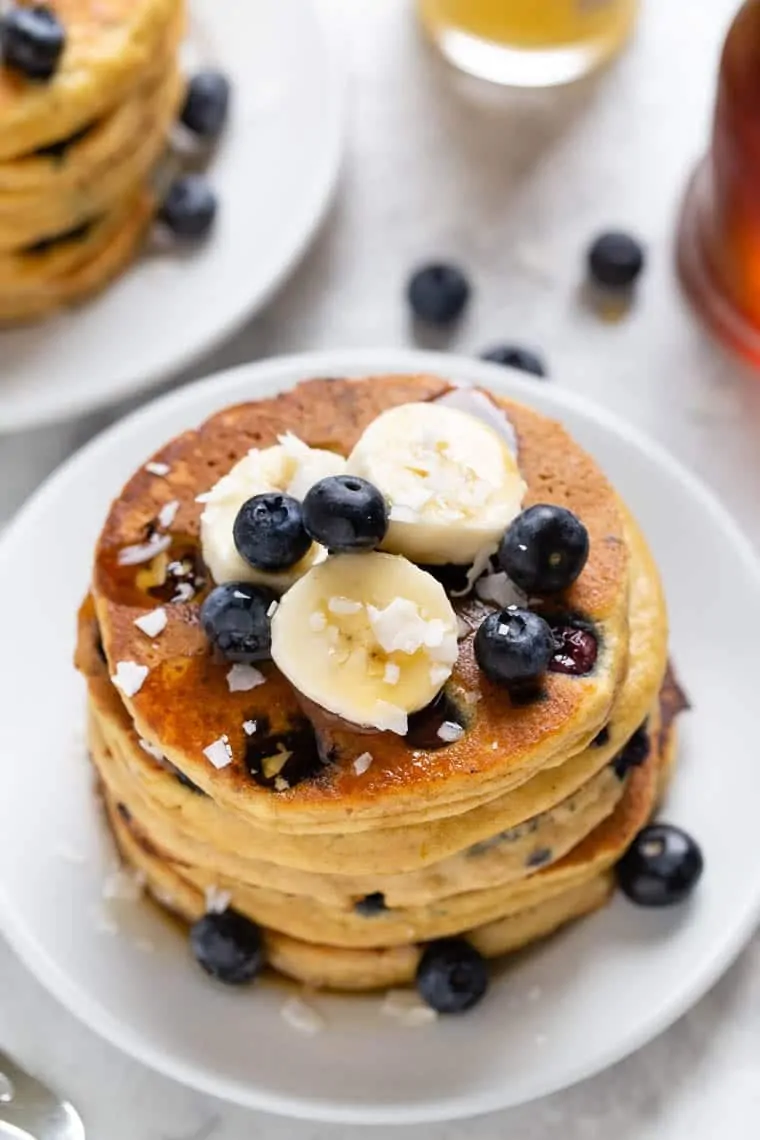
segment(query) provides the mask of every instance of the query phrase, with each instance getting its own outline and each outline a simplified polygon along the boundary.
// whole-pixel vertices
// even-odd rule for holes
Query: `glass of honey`
[[[678,237],[678,267],[685,290],[703,319],[724,343],[760,367],[760,0],[748,0],[739,11],[728,33],[721,60],[710,149],[691,179],[683,206]]]
[[[501,84],[522,87],[545,87],[577,80],[611,58],[623,45],[633,29],[640,0],[418,0],[419,12],[426,31],[447,59],[462,70],[477,77]]]

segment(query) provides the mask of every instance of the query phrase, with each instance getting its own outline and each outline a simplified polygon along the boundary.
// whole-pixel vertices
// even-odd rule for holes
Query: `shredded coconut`
[[[475,584],[475,593],[480,600],[493,603],[503,609],[513,606],[525,607],[527,599],[525,594],[519,590],[503,570],[495,573],[483,575]]]
[[[190,583],[184,582],[179,582],[176,591],[171,599],[172,603],[185,603],[191,601],[195,595],[195,589]]]
[[[220,914],[227,910],[232,900],[232,896],[230,892],[212,884],[206,887],[204,891],[205,901],[205,909],[207,914]]]
[[[354,760],[353,767],[356,775],[362,775],[367,771],[373,762],[373,758],[372,754],[368,752],[364,752]]]
[[[328,599],[328,610],[332,613],[338,615],[352,615],[360,612],[364,608],[362,603],[346,597],[335,596]]]
[[[150,561],[169,547],[172,541],[170,536],[154,534],[147,542],[123,547],[118,553],[118,563],[122,566],[136,565]]]
[[[277,610],[279,605],[278,601],[273,600],[270,604],[267,610],[267,617],[271,620]]]
[[[170,465],[160,462],[151,461],[145,464],[145,470],[149,473],[160,477],[164,477],[168,475],[170,471]]]
[[[148,666],[140,665],[132,661],[119,661],[116,666],[116,672],[111,678],[114,685],[127,697],[132,697],[139,692],[149,672]]]
[[[254,720],[248,720],[243,723],[243,727],[244,733],[248,736],[252,736],[256,732],[257,728],[257,722]]]
[[[437,1012],[423,1002],[419,996],[412,990],[391,990],[386,995],[380,1008],[383,1015],[390,1017],[408,1027],[420,1027],[434,1022],[438,1016]]]
[[[111,872],[103,883],[102,896],[105,900],[136,901],[142,896],[146,881],[145,872],[129,870],[125,868],[117,868]]]
[[[166,627],[168,621],[165,609],[161,606],[151,611],[134,620],[134,625],[149,637],[154,638],[158,636]]]
[[[266,679],[260,671],[251,665],[240,663],[232,664],[227,676],[228,687],[230,692],[241,692],[249,691],[265,683]]]
[[[216,769],[222,769],[231,763],[233,757],[229,739],[225,734],[203,750],[203,753]]]
[[[170,528],[174,521],[179,510],[180,504],[178,500],[173,500],[164,504],[159,511],[157,518],[159,523],[162,528],[166,529]]]
[[[290,789],[290,783],[282,776],[278,774],[275,778],[274,783],[275,790],[279,792],[283,792]]]
[[[301,998],[296,996],[288,999],[281,1008],[281,1017],[296,1031],[312,1036],[323,1030],[325,1023],[321,1014]]]
[[[449,743],[455,742],[463,737],[464,733],[464,728],[460,725],[451,721],[444,721],[437,730],[437,736],[443,741]]]

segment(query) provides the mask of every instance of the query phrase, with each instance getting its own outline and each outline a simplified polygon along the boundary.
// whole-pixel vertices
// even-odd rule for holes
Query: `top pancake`
[[[601,649],[595,670],[585,678],[547,674],[542,700],[522,707],[513,707],[505,690],[487,680],[474,663],[472,635],[460,644],[459,660],[447,689],[455,701],[466,691],[479,699],[466,707],[467,729],[461,740],[439,750],[412,749],[406,741],[390,733],[367,734],[317,723],[322,749],[330,748],[331,760],[315,776],[280,794],[255,783],[245,765],[245,719],[267,718],[274,738],[298,727],[298,747],[308,741],[307,722],[296,695],[271,662],[261,668],[268,682],[248,693],[229,693],[226,678],[229,666],[213,658],[198,622],[199,601],[168,604],[169,626],[154,643],[134,626],[134,619],[168,598],[159,585],[153,597],[135,583],[145,581],[145,567],[119,567],[118,549],[144,540],[163,503],[179,500],[169,557],[199,555],[198,532],[201,507],[194,501],[254,446],[270,446],[282,432],[290,430],[310,445],[347,453],[366,426],[383,410],[403,403],[435,399],[451,388],[445,380],[421,376],[307,382],[278,397],[230,408],[172,442],[156,458],[171,468],[165,479],[140,469],[113,505],[98,545],[93,592],[110,671],[122,660],[147,664],[151,671],[137,696],[125,702],[141,735],[156,744],[170,761],[221,804],[284,828],[319,830],[341,821],[370,829],[391,814],[401,825],[405,810],[433,818],[467,808],[467,802],[517,786],[547,764],[557,763],[583,748],[604,723],[627,665],[629,568],[624,522],[615,492],[597,467],[559,425],[511,401],[500,401],[517,431],[521,472],[528,486],[526,505],[538,501],[560,502],[580,516],[590,533],[591,551],[584,573],[562,600],[562,607],[594,623]],[[232,764],[217,772],[202,750],[225,733],[235,756]],[[352,760],[369,749],[374,764],[361,777],[355,774]]]
[[[166,37],[170,26],[183,9],[183,0],[51,0],[49,5],[58,15],[66,31],[66,43],[58,71],[48,83],[32,82],[9,68],[0,67],[0,161],[30,153],[36,149],[64,139],[92,121],[105,110],[116,105],[125,92],[138,83],[143,73],[149,70],[154,54]]]

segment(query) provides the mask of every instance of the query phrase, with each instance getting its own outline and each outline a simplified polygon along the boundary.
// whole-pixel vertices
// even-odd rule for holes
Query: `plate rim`
[[[125,382],[114,388],[104,384],[97,395],[76,396],[36,413],[28,406],[19,412],[7,412],[0,397],[0,442],[5,435],[65,424],[79,417],[97,413],[144,393],[154,386],[173,380],[183,371],[220,348],[273,299],[302,261],[325,221],[336,192],[343,163],[347,126],[347,93],[349,78],[340,58],[338,39],[318,0],[300,0],[310,11],[314,28],[321,41],[320,47],[330,112],[326,120],[324,141],[321,147],[322,161],[318,179],[314,181],[310,204],[304,211],[304,224],[294,235],[278,270],[264,287],[228,315],[226,320],[203,342],[177,350],[170,363],[157,364],[143,372],[130,383]]]
[[[207,1073],[170,1056],[119,1019],[69,977],[16,918],[0,879],[0,932],[39,982],[74,1015],[124,1053],[166,1076],[208,1094],[242,1106],[292,1118],[326,1123],[395,1125],[437,1123],[473,1117],[530,1102],[568,1088],[620,1062],[668,1029],[711,989],[748,943],[760,918],[760,873],[750,901],[698,972],[692,975],[634,1032],[621,1034],[614,1048],[593,1049],[585,1059],[567,1067],[561,1080],[541,1081],[540,1071],[517,1101],[500,1095],[499,1089],[481,1090],[449,1100],[397,1106],[377,1103],[357,1105],[276,1094]],[[701,503],[725,534],[760,588],[760,562],[753,546],[716,494],[662,445],[622,418],[575,391],[554,385],[538,388],[517,371],[462,356],[401,348],[322,351],[287,356],[235,366],[156,399],[98,435],[58,468],[21,508],[0,539],[0,577],[25,527],[32,524],[61,480],[76,479],[80,469],[87,469],[126,432],[138,434],[142,423],[151,420],[158,410],[173,415],[213,394],[220,408],[241,394],[234,390],[243,382],[254,400],[259,386],[283,388],[307,377],[432,372],[463,382],[489,384],[531,404],[536,393],[560,412],[565,407],[631,443]]]

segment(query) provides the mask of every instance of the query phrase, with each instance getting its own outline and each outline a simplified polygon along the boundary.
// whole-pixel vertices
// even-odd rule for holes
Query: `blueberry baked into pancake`
[[[125,862],[140,871],[152,896],[191,924],[190,945],[201,967],[225,983],[251,981],[266,965],[313,986],[365,991],[416,980],[421,996],[441,1012],[459,1012],[480,1001],[488,985],[487,960],[529,944],[608,901],[617,878],[630,898],[649,906],[686,898],[702,872],[700,850],[682,831],[650,822],[675,753],[675,718],[686,703],[667,661],[667,618],[659,575],[641,532],[609,481],[560,425],[519,404],[427,375],[308,381],[277,397],[228,408],[170,443],[133,476],[112,506],[97,545],[90,593],[80,610],[77,664],[87,679],[90,751],[110,824]]]
[[[223,129],[229,97],[228,83],[219,72],[204,71],[187,81],[180,68],[179,51],[186,25],[185,0],[53,0],[46,4],[16,0],[0,8],[0,323],[38,318],[86,298],[110,281],[135,257],[156,214],[181,238],[201,238],[211,228],[215,207],[214,195],[200,175],[183,175],[170,139],[178,119],[206,144]]]

